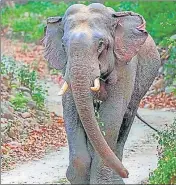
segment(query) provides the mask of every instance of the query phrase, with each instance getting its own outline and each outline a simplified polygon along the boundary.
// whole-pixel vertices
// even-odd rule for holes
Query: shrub
[[[26,108],[27,102],[28,104],[29,99],[22,94],[24,93],[17,93],[15,96],[10,99],[10,101],[14,107],[15,110],[25,110]]]
[[[174,123],[164,131],[162,132],[157,136],[158,142],[160,146],[159,151],[160,151],[159,160],[157,165],[157,169],[156,169],[150,174],[149,181],[150,184],[175,184],[176,182],[176,118],[174,122]]]
[[[68,6],[66,3],[62,2],[56,3],[41,1],[42,2],[32,1],[27,2],[29,3],[23,4],[15,4],[15,8],[9,7],[7,7],[2,10],[2,23],[3,27],[10,27],[12,30],[12,37],[22,38],[25,42],[34,42],[40,40],[43,36],[43,32],[47,17],[52,16],[54,16],[63,15]]]
[[[11,58],[10,57],[2,56],[1,67],[1,74],[4,74],[10,77],[9,79],[11,86],[8,88],[18,88],[19,86],[23,86],[28,88],[32,97],[32,98],[36,103],[38,108],[40,109],[44,109],[44,103],[46,95],[46,91],[43,85],[39,82],[36,71],[30,69],[28,65],[21,64],[16,62]],[[19,107],[23,108],[28,101],[24,98],[23,94],[18,94],[14,97],[16,98],[11,99],[12,102],[17,109],[21,108]]]
[[[168,61],[164,64],[164,73],[166,82],[166,86],[170,86],[174,89],[172,89],[175,95],[176,95],[176,40],[169,39],[164,41],[167,43],[162,44],[162,43],[160,44],[164,46],[163,47],[166,45],[168,46],[164,48],[166,49],[164,50],[167,50],[167,55],[170,57],[166,60]]]

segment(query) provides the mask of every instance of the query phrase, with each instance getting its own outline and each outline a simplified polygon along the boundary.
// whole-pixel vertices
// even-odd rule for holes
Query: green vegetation
[[[159,136],[157,136],[158,142],[160,146],[160,157],[158,163],[157,169],[152,172],[149,179],[149,183],[152,184],[176,184],[176,118],[174,122],[174,123],[164,131],[159,134]]]
[[[156,43],[164,48],[170,47],[169,52],[169,60],[165,66],[164,65],[167,85],[175,85],[176,77],[176,64],[175,60],[176,42],[169,38],[176,33],[176,24],[175,20],[176,14],[176,3],[167,1],[155,2],[131,1],[127,2],[121,1],[117,2],[113,1],[105,1],[104,5],[111,7],[117,11],[133,11],[143,15],[147,23],[147,28],[148,32],[152,35]],[[54,16],[63,16],[67,8],[72,4],[76,3],[76,1],[71,2],[67,4],[63,2],[41,1],[31,1],[25,4],[15,4],[15,7],[7,7],[2,9],[2,24],[3,28],[8,27],[10,31],[9,36],[13,38],[19,38],[26,42],[37,42],[43,37],[44,33],[44,25],[45,27],[47,17]],[[79,3],[85,4],[89,4],[89,1],[79,1]]]
[[[10,100],[10,101],[14,107],[15,110],[25,110],[26,108],[26,106],[29,100],[27,97],[25,97],[23,93],[17,93],[16,96],[12,97]]]
[[[173,88],[173,90],[172,90],[176,96],[176,87],[175,89],[176,85],[176,40],[174,40],[170,39],[170,41],[169,39],[166,45],[168,46],[168,50],[167,54],[170,55],[170,56],[164,66],[164,71],[166,83],[166,86],[172,86]]]
[[[102,103],[100,102],[95,101],[94,104],[95,108],[94,109],[96,119],[100,128],[103,135],[105,136],[106,134],[104,130],[104,126],[105,126],[104,122],[100,121],[100,117],[98,109],[100,109],[98,107],[100,106],[98,104]]]
[[[16,38],[21,38],[21,37],[27,42],[31,42],[36,41],[42,38],[43,34],[43,29],[46,22],[47,17],[52,16],[63,15],[65,11],[68,7],[68,5],[63,2],[57,3],[57,4],[50,2],[43,2],[31,1],[26,4],[22,5],[15,4],[15,8],[9,7],[7,7],[2,10],[2,23],[3,27],[9,27],[11,28],[13,33],[12,35],[18,37]]]
[[[74,2],[67,4],[63,2],[55,2],[47,1],[49,2],[41,1],[31,1],[27,3],[22,5],[16,4],[14,8],[9,7],[2,9],[2,23],[3,27],[11,27],[12,31],[16,36],[23,37],[25,41],[29,41],[29,42],[38,40],[42,38],[44,26],[46,22],[47,17],[52,16],[62,16],[68,7],[72,4],[77,3]],[[115,9],[117,11],[134,11],[143,15],[147,23],[147,29],[152,36],[154,37],[155,41],[159,44],[163,39],[167,39],[171,37],[176,31],[176,25],[175,21],[176,13],[176,4],[173,2],[141,2],[143,1],[135,2],[124,2],[106,1],[104,4]],[[78,1],[84,4],[89,4],[88,2],[84,1]]]
[[[36,71],[30,71],[30,68],[27,66],[23,65],[20,69],[17,75],[20,82],[22,86],[24,86],[30,89],[31,93],[34,91],[36,83],[37,77]]]
[[[33,101],[35,101],[38,108],[39,109],[44,109],[44,102],[46,94],[46,90],[45,89],[40,83],[38,80],[37,76],[37,72],[30,69],[28,65],[26,65],[18,63],[11,58],[9,57],[2,56],[1,63],[1,74],[6,76],[8,79],[9,84],[8,85],[10,92],[12,89],[16,89],[21,87],[25,87],[30,95],[31,95]],[[10,100],[16,110],[23,109],[24,109],[26,105],[28,102],[28,98],[25,97],[23,93],[18,93]]]

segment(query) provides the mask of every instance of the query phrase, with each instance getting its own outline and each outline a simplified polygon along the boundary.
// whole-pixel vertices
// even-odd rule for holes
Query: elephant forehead
[[[90,12],[98,12],[103,13],[107,12],[107,7],[102,4],[98,3],[93,3],[89,5],[88,8]]]
[[[83,12],[81,13],[88,13],[89,11],[88,12],[88,7],[82,4],[75,4],[71,6],[66,10],[65,15],[65,16],[69,16],[79,13]]]
[[[79,25],[74,28],[73,31],[74,32],[78,33],[79,31],[81,33],[82,32],[86,33],[89,38],[91,38],[92,34],[92,31],[89,26],[87,22],[80,22]]]
[[[109,20],[108,17],[101,13],[97,12],[92,12],[92,14],[89,10],[86,12],[80,11],[74,14],[67,16],[68,17],[64,19],[64,24],[67,29],[71,30],[76,29],[77,31],[81,31],[86,30],[92,28],[103,28],[108,24],[106,24],[108,21]]]
[[[65,22],[65,24],[64,29],[66,33],[67,31],[70,32],[70,31],[73,32],[84,32],[88,34],[90,36],[92,32],[91,28],[90,30],[89,22],[86,16],[84,15],[78,14],[81,16],[79,17],[75,15],[69,16],[69,17]]]
[[[76,4],[69,7],[66,12],[64,18],[65,21],[70,21],[68,22],[75,20],[79,22],[84,22],[89,20],[95,19],[99,17],[100,19],[104,17],[106,17],[110,15],[107,6],[106,8],[103,4],[97,3],[93,3],[88,6],[86,6],[82,4]]]
[[[86,27],[84,28],[88,27],[88,18],[90,15],[90,13],[87,7],[88,6],[83,5],[75,4],[77,5],[72,5],[72,6],[68,8],[66,12],[63,21],[64,19],[65,28],[69,30],[73,29],[77,29],[77,31],[82,31],[83,28]]]
[[[75,4],[69,7],[66,11],[65,15],[70,16],[68,15],[72,15],[78,13],[88,13],[97,12],[102,13],[107,12],[107,6],[106,8],[103,4],[97,3],[93,3],[87,6],[82,4]]]
[[[63,20],[64,22],[64,31],[69,33],[70,31],[73,32],[84,32],[88,34],[91,37],[94,30],[99,30],[100,32],[104,30],[106,30],[106,28],[108,25],[110,19],[110,14],[108,10],[104,5],[98,3],[94,3],[87,6],[80,4],[75,4],[68,8],[66,12]]]

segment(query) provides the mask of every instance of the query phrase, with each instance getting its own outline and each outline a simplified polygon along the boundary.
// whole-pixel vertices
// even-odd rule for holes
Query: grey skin
[[[73,5],[68,8],[63,18],[59,17],[54,17],[48,18],[43,43],[45,47],[45,58],[53,67],[62,70],[65,81],[69,84],[69,88],[63,96],[63,111],[69,147],[69,165],[66,175],[71,184],[123,184],[123,178],[128,176],[128,172],[122,164],[123,149],[139,105],[140,101],[151,85],[157,73],[160,66],[160,57],[153,40],[145,29],[145,21],[143,17],[133,12],[116,12],[112,9],[98,3],[94,3],[88,6],[80,4]],[[90,88],[97,77],[101,77],[101,87],[99,92],[93,92]],[[98,110],[99,119],[98,123],[95,116],[93,100],[102,100]],[[101,131],[106,132],[104,137]],[[100,124],[99,121],[105,124]]]

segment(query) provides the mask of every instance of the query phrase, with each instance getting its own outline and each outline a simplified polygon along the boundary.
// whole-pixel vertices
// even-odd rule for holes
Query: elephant
[[[63,17],[57,16],[47,18],[47,21],[42,42],[44,46],[44,56],[51,66],[62,71],[63,77],[65,82],[59,93],[62,97],[63,112],[69,148],[69,165],[66,174],[67,178],[71,184],[124,184],[123,178],[128,178],[129,173],[122,163],[123,149],[136,114],[140,101],[148,90],[157,74],[161,64],[159,54],[155,42],[145,28],[146,24],[145,20],[141,15],[131,11],[116,12],[112,8],[107,7],[100,3],[93,3],[88,5],[78,4],[71,5],[66,11]]]

